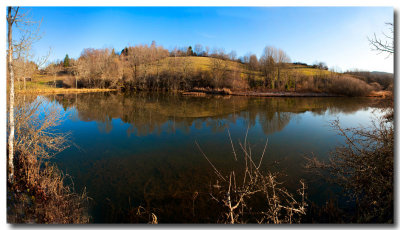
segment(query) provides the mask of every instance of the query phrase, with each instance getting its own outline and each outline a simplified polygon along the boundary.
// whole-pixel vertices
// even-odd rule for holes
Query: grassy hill
[[[176,61],[181,63],[185,61],[189,62],[193,67],[194,69],[198,69],[212,71],[213,59],[216,58],[208,57],[195,57],[167,57],[161,61],[162,68],[166,68],[171,61],[175,59]],[[300,74],[306,76],[320,76],[321,74],[328,75],[334,74],[330,71],[326,70],[322,70],[309,67],[305,67],[304,65],[298,65],[290,63],[284,71],[289,74],[292,73]],[[240,63],[229,60],[223,60],[224,64],[226,64],[229,70],[233,70],[235,68],[240,68],[241,72],[246,74],[251,73],[257,75],[262,76],[262,73],[258,71],[250,71],[245,64]],[[155,65],[157,64],[153,64],[153,66]]]
[[[307,92],[346,93],[346,91],[357,91],[357,96],[364,89],[371,91],[370,86],[359,77],[351,74],[347,74],[335,73],[328,70],[320,69],[305,65],[289,63],[279,70],[279,78],[277,68],[269,76],[269,84],[268,80],[261,71],[254,70],[250,70],[249,65],[229,60],[224,60],[211,57],[205,57],[187,56],[185,57],[169,57],[149,63],[142,64],[136,67],[136,77],[146,84],[148,79],[156,77],[160,79],[171,78],[176,81],[184,82],[202,79],[206,76],[208,82],[213,82],[216,77],[225,78],[232,78],[230,81],[231,86],[223,86],[233,90],[274,91]],[[61,88],[71,88],[75,88],[75,77],[80,81],[85,78],[80,76],[62,75],[58,74],[56,77],[47,75],[35,75],[23,85],[22,81],[16,83],[16,90],[20,92],[35,91],[42,93],[49,92],[65,92]],[[122,73],[125,77],[125,81],[133,78],[134,73],[133,66],[127,61],[121,62]],[[111,79],[116,77],[108,75],[100,77],[103,79]],[[90,88],[108,88],[106,87],[92,87]],[[54,80],[56,80],[56,88],[54,85]],[[216,76],[218,71],[221,76]],[[83,88],[78,90],[86,91]],[[237,84],[238,80],[242,83]]]
[[[186,65],[190,71],[199,72],[199,71],[208,72],[212,74],[216,67],[219,68],[226,69],[225,74],[228,75],[235,71],[239,72],[241,78],[246,79],[250,77],[260,85],[261,85],[265,78],[261,71],[251,70],[247,64],[245,64],[229,60],[223,60],[210,57],[198,57],[191,56],[187,57],[168,57],[157,62],[149,64],[145,68],[147,68],[147,74],[153,75],[157,75],[158,72],[167,71],[173,67],[177,69],[183,69]],[[280,70],[280,76],[282,79],[286,79],[290,77],[326,77],[336,75],[340,75],[330,71],[313,68],[308,66],[292,64],[290,63]],[[140,68],[144,68],[143,64]]]

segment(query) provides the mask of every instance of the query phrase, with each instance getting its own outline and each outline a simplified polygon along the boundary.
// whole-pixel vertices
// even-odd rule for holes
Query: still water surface
[[[215,183],[217,179],[210,165],[201,153],[195,143],[197,142],[213,164],[225,175],[236,166],[228,132],[228,128],[236,151],[240,155],[239,141],[243,142],[247,132],[247,140],[250,144],[254,160],[259,160],[267,139],[268,143],[262,165],[263,170],[284,172],[285,176],[280,178],[290,190],[295,192],[300,185],[299,180],[304,179],[308,187],[308,201],[321,205],[329,199],[339,199],[341,191],[327,183],[324,179],[306,171],[304,167],[304,154],[313,153],[321,159],[327,159],[328,153],[344,141],[328,124],[338,118],[344,127],[365,126],[369,125],[372,117],[379,112],[376,108],[380,100],[361,98],[261,98],[212,96],[196,97],[165,94],[141,94],[95,93],[93,94],[77,94],[49,96],[41,96],[50,104],[61,107],[64,120],[58,130],[70,132],[73,146],[58,154],[54,160],[63,171],[72,176],[76,191],[80,192],[84,187],[92,199],[90,211],[94,222],[122,222],[133,221],[129,211],[136,207],[141,206],[157,214],[160,222],[215,222],[220,215],[219,210],[210,199],[209,192],[210,185]]]

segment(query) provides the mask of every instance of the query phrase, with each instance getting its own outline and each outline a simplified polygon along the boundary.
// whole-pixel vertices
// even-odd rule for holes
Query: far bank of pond
[[[307,92],[285,91],[232,91],[228,89],[194,89],[196,90],[182,91],[183,90],[175,91],[170,92],[172,93],[176,93],[188,96],[220,95],[246,96],[259,97],[345,97],[345,96],[336,94],[320,92]],[[43,87],[40,88],[17,89],[17,94],[30,95],[36,95],[59,94],[66,94],[85,93],[108,92],[118,92],[118,89],[98,88],[61,88]],[[362,97],[367,97],[386,98],[392,94],[392,92],[383,90],[381,91],[373,91],[369,94]],[[151,91],[146,93],[152,93]],[[155,93],[160,93],[156,91]]]

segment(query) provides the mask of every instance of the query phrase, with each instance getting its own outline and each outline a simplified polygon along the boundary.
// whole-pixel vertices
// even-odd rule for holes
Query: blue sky
[[[70,57],[77,58],[84,48],[99,48],[112,47],[118,51],[122,50],[125,46],[139,44],[150,44],[153,40],[168,49],[185,46],[194,45],[198,43],[211,48],[223,48],[228,52],[235,50],[240,57],[250,52],[260,56],[265,46],[270,45],[285,50],[293,61],[305,62],[311,64],[317,61],[323,61],[330,67],[338,67],[343,71],[354,68],[380,71],[393,72],[393,58],[372,51],[367,39],[375,33],[379,36],[388,29],[384,22],[393,22],[393,8],[389,7],[33,7],[32,12],[33,16],[38,19],[43,18],[41,29],[44,33],[42,39],[35,44],[33,51],[37,56],[44,55],[51,46],[52,51],[51,60],[62,59],[68,53]]]

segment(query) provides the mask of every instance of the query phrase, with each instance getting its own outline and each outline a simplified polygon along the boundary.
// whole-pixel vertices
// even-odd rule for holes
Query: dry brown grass
[[[66,186],[66,176],[62,174],[55,165],[45,164],[38,175],[36,175],[39,179],[35,185],[30,184],[23,180],[19,180],[20,175],[16,174],[16,183],[10,185],[8,193],[9,201],[7,219],[9,223],[35,223],[58,224],[68,224],[73,223],[82,224],[89,223],[90,218],[87,212],[89,199],[84,191],[80,194],[76,193],[71,186]]]
[[[116,91],[116,89],[109,89],[89,88],[77,88],[79,89],[73,88],[39,88],[37,89],[17,90],[17,93],[20,94],[31,94],[35,95],[52,94],[59,94],[78,93],[84,93],[101,92],[105,92]]]
[[[390,91],[384,90],[380,90],[382,91],[373,91],[369,94],[366,96],[371,97],[375,97],[388,98],[393,97],[393,93]]]
[[[330,78],[330,82],[328,88],[327,86],[327,91],[331,93],[350,96],[365,96],[369,94],[372,90],[372,87],[366,83],[366,82],[350,76],[342,75],[344,76],[333,76]]]
[[[15,128],[15,156],[14,160],[15,170],[15,176],[13,182],[8,184],[8,204],[7,219],[9,223],[89,223],[89,217],[87,213],[88,199],[85,192],[81,194],[75,193],[73,185],[68,185],[65,176],[59,171],[55,165],[51,165],[46,161],[56,154],[68,147],[67,134],[57,132],[56,127],[61,121],[60,110],[54,107],[50,108],[42,108],[42,101],[38,100],[30,103],[23,100],[17,100]]]
[[[191,91],[194,92],[210,94],[215,94],[228,95],[232,94],[232,91],[230,89],[226,88],[213,88],[205,87],[207,88],[201,87],[196,87]]]

